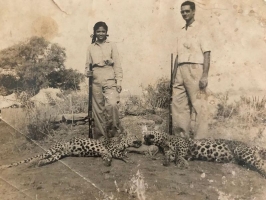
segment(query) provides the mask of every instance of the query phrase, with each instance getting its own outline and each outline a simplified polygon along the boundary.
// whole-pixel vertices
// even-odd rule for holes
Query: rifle
[[[93,77],[92,64],[90,64],[89,68],[90,72],[88,76],[89,93],[87,94],[89,95],[88,98],[89,99],[88,104],[88,112],[89,128],[89,138],[93,138],[94,132],[94,120],[93,116],[92,101],[92,89]]]
[[[170,82],[170,95],[169,110],[169,134],[172,135],[173,133],[172,117],[172,101],[173,85],[173,54],[171,54],[171,71],[170,75],[171,73]]]

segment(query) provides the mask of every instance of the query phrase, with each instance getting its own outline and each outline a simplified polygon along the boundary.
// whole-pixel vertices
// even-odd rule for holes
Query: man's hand
[[[208,84],[208,77],[206,76],[202,76],[199,82],[199,88],[202,90],[206,88]]]
[[[120,93],[121,93],[122,89],[122,86],[121,85],[117,85],[116,88],[117,92]]]

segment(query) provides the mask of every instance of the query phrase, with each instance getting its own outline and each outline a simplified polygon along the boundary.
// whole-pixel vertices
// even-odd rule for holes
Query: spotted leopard
[[[165,154],[165,159],[163,163],[167,167],[172,159],[180,168],[184,168],[188,167],[188,160],[201,160],[218,162],[222,163],[231,162],[235,162],[242,165],[245,165],[259,172],[262,176],[266,177],[266,165],[264,161],[266,158],[266,150],[262,148],[258,147],[253,147],[239,141],[228,140],[224,139],[200,139],[196,140],[184,138],[177,136],[173,136],[163,132],[155,131],[149,131],[144,136],[145,144],[154,144],[162,148]]]
[[[76,156],[81,157],[90,157],[101,156],[104,162],[104,165],[109,166],[111,165],[112,157],[124,160],[125,155],[124,150],[128,147],[137,147],[141,146],[141,140],[134,136],[129,136],[121,134],[121,136],[114,138],[108,139],[104,138],[99,140],[86,138],[74,138],[67,142],[59,142],[54,145],[48,150],[46,152],[24,160],[19,162],[13,163],[9,165],[1,166],[1,168],[6,168],[16,166],[21,164],[30,162],[37,159],[39,159],[38,166],[40,166],[55,162],[64,157]]]
[[[109,138],[104,137],[100,138],[101,143],[106,147],[109,152],[111,152],[112,157],[115,158],[123,160],[124,162],[128,162],[125,160],[126,156],[126,148],[130,147],[139,148],[142,144],[142,142],[137,136],[133,135],[127,135],[127,132],[125,132],[125,135],[121,134],[117,137]]]

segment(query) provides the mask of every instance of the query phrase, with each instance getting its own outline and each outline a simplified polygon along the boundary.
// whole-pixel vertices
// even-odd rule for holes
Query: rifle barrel
[[[170,77],[171,75],[170,80],[170,95],[169,110],[169,134],[172,135],[173,133],[172,128],[173,130],[172,125],[172,101],[173,85],[173,77],[174,79],[173,74],[173,54],[171,54],[171,71],[170,75],[171,73]]]
[[[89,128],[89,138],[93,138],[93,131],[94,121],[93,117],[92,104],[92,87],[93,81],[92,68],[92,64],[90,64],[90,71],[91,73],[89,77],[88,78],[89,84],[88,82],[89,88],[89,93],[88,100],[89,98],[88,105],[88,112]]]

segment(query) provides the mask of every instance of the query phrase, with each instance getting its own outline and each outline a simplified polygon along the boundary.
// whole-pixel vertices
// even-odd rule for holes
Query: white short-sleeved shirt
[[[190,24],[186,30],[186,26],[183,27],[180,32],[178,36],[177,43],[178,64],[185,63],[196,63],[203,64],[204,59],[203,54],[204,52],[211,51],[210,42],[210,36],[207,30],[200,25],[197,21],[194,21],[191,25]]]

